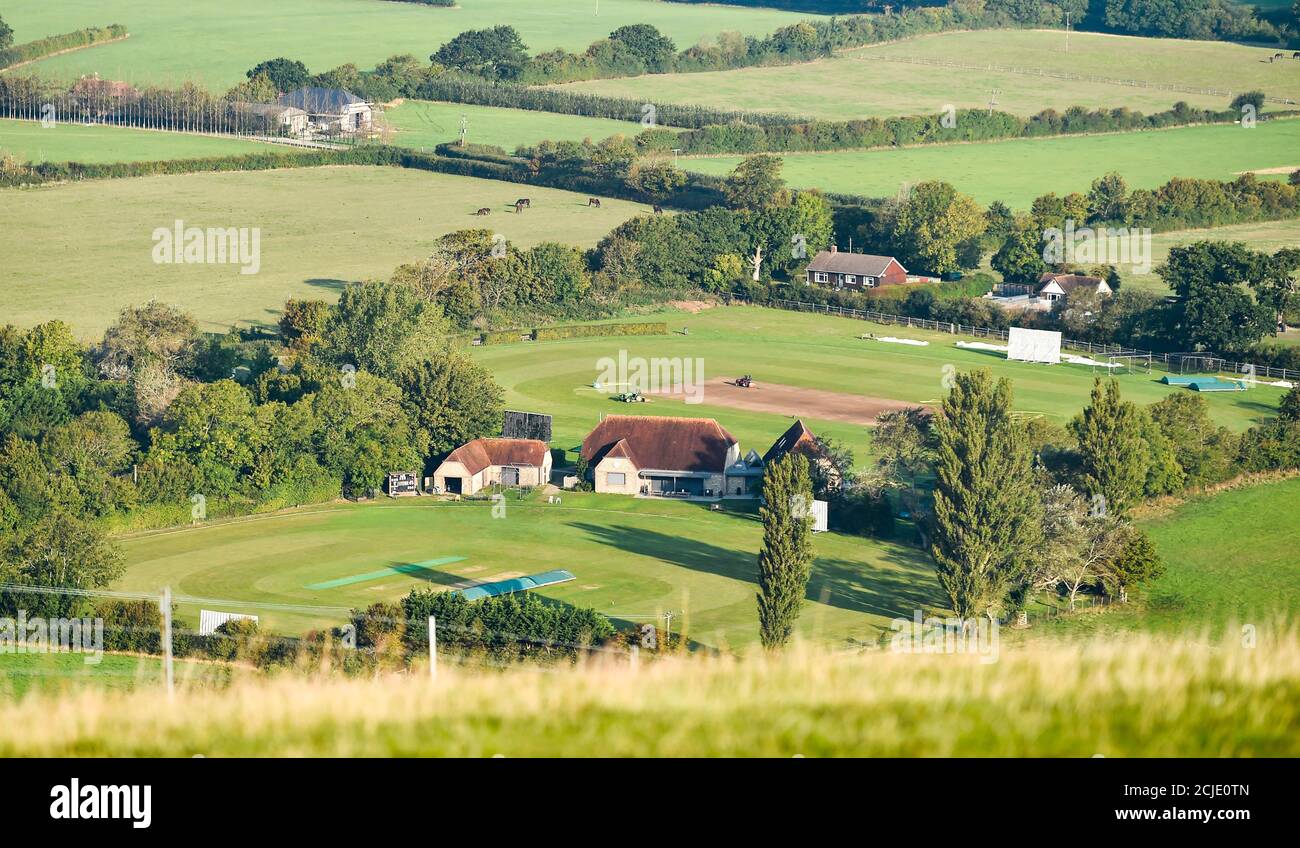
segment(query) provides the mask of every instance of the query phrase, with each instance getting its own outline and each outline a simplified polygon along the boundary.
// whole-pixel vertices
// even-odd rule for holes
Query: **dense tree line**
[[[1124,601],[1130,588],[1158,576],[1164,568],[1150,540],[1130,520],[1131,511],[1144,500],[1217,484],[1244,473],[1300,469],[1300,388],[1287,395],[1280,415],[1238,436],[1213,422],[1204,396],[1179,392],[1145,408],[1122,399],[1117,381],[1096,380],[1090,404],[1064,428],[1048,421],[1014,416],[1010,381],[979,372],[957,374],[939,412],[894,415],[872,442],[886,485],[913,489],[917,473],[934,476],[933,496],[909,504],[923,541],[936,559],[939,581],[960,617],[1010,617],[1047,591],[1067,599],[1071,609],[1081,593],[1102,594]]]

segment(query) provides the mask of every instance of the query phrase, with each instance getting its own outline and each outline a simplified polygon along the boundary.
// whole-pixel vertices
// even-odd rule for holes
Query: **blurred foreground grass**
[[[450,755],[455,756],[916,756],[1295,756],[1300,753],[1300,636],[1291,627],[1260,632],[1255,647],[1245,647],[1233,628],[1223,640],[1143,636],[1097,641],[1006,646],[993,664],[972,656],[894,654],[887,650],[842,656],[799,646],[776,658],[753,653],[741,658],[694,657],[627,664],[593,663],[559,669],[520,668],[496,672],[446,668],[433,683],[425,671],[361,681],[319,676],[240,680],[224,688],[184,687],[171,702],[157,688],[123,692],[93,688],[59,696],[38,691],[0,707],[0,756],[238,756]]]

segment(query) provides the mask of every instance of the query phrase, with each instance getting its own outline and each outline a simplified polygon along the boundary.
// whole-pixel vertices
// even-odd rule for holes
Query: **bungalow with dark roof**
[[[551,455],[546,442],[530,439],[478,438],[459,447],[446,457],[433,474],[435,490],[443,493],[471,495],[490,485],[537,487],[549,482],[552,465]]]
[[[343,89],[331,89],[316,87],[304,87],[280,96],[277,100],[278,105],[290,107],[304,111],[313,127],[326,132],[353,134],[369,128],[372,122],[373,112],[371,104]]]
[[[820,469],[827,486],[833,490],[838,490],[842,482],[841,474],[829,457],[813,432],[799,419],[782,434],[762,457],[762,462],[765,466],[788,454],[796,454],[805,456],[810,464]]]
[[[1048,272],[1041,275],[1035,293],[1039,298],[1054,304],[1065,299],[1067,295],[1077,290],[1091,290],[1100,296],[1110,295],[1113,291],[1106,281],[1097,277],[1072,274],[1059,274]]]
[[[737,440],[714,419],[612,415],[605,418],[583,441],[581,453],[596,492],[651,496],[715,498],[754,495],[762,474],[762,459],[753,451],[742,457]]]
[[[874,288],[879,286],[906,284],[909,280],[907,270],[893,257],[854,253],[843,253],[834,247],[828,251],[820,251],[807,266],[807,284],[828,286],[838,289],[851,289]]]

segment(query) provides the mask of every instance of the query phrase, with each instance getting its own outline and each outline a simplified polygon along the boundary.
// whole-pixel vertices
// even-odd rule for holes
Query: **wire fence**
[[[1152,363],[1171,373],[1204,372],[1221,372],[1252,376],[1257,379],[1273,379],[1291,382],[1300,380],[1300,370],[1235,361],[1206,352],[1188,352],[1162,353],[1111,344],[1070,339],[1062,337],[1061,348],[1088,353],[1089,355],[1119,358],[1149,358]],[[771,299],[767,305],[786,310],[819,313],[890,325],[894,325],[958,335],[1007,341],[1010,329],[990,328],[875,311],[784,299]]]
[[[1105,84],[1168,91],[1180,93],[1231,98],[1241,93],[1232,90],[1126,78],[1119,78],[1019,66],[1000,65],[993,63],[966,63],[946,59],[919,57],[880,55],[875,53],[857,58],[863,60],[884,61],[964,70],[996,72],[1030,76],[1048,77],[1062,80]],[[1296,105],[1297,101],[1290,97],[1264,97],[1266,102],[1284,105]]]
[[[177,664],[182,665],[182,679],[206,684],[214,679],[214,667],[224,671],[294,667],[307,671],[342,669],[369,673],[380,669],[411,674],[426,669],[435,676],[439,664],[491,668],[520,667],[552,672],[582,659],[635,665],[643,650],[653,654],[685,645],[685,634],[673,632],[672,623],[683,619],[679,611],[619,615],[624,621],[643,620],[632,633],[600,643],[539,637],[503,629],[439,621],[437,617],[409,618],[343,606],[272,602],[175,595],[168,589],[155,593],[0,582],[0,594],[12,615],[0,615],[0,655],[82,655],[93,676],[136,677],[138,683],[159,683],[174,692]],[[0,677],[77,677],[76,666],[54,662],[37,665],[0,663]],[[299,624],[333,622],[299,636],[268,631],[255,613],[269,612],[299,617]],[[141,663],[134,671],[98,667],[104,656],[136,657]],[[200,616],[200,628],[193,628],[176,613],[179,605]]]

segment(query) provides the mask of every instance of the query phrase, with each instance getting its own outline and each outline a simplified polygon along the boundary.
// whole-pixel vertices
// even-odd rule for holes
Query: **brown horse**
[[[653,214],[663,214],[663,209],[661,205],[655,204],[653,207]]]
[[[529,205],[521,199],[515,203],[515,210],[516,214],[521,213],[523,209]]]
[[[588,202],[588,207],[601,208],[601,202],[599,198],[589,197]]]
[[[490,215],[492,211],[490,207],[480,207],[475,213],[476,216],[483,216]]]

